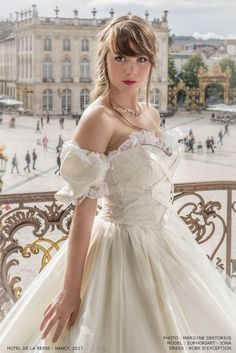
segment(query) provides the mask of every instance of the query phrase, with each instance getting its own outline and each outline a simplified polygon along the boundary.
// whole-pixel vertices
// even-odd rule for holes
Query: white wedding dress
[[[79,145],[72,141],[65,143],[62,155],[62,175],[67,182],[66,186],[56,194],[56,199],[65,202],[81,202],[85,197],[98,198],[102,205],[102,210],[95,218],[83,274],[80,312],[74,325],[70,330],[64,329],[62,336],[55,344],[51,342],[53,332],[43,341],[39,327],[44,310],[62,286],[66,261],[67,243],[65,243],[47,266],[37,277],[10,311],[0,326],[0,352],[10,352],[7,346],[18,346],[20,351],[26,352],[25,346],[31,347],[31,352],[44,352],[48,346],[51,353],[62,351],[66,352],[99,353],[142,353],[193,352],[187,345],[170,350],[165,336],[177,336],[178,340],[185,336],[205,336],[232,337],[232,352],[236,352],[236,295],[203,252],[188,228],[176,213],[172,205],[173,191],[172,177],[181,153],[175,131],[167,132],[161,137],[157,137],[154,131],[133,132],[126,141],[116,150],[107,155],[82,149]],[[206,352],[217,352],[213,348]]]

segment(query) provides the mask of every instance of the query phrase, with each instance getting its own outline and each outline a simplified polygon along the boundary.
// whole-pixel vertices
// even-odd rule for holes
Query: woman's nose
[[[125,73],[128,75],[135,74],[137,71],[137,64],[132,62],[127,62],[125,66]]]

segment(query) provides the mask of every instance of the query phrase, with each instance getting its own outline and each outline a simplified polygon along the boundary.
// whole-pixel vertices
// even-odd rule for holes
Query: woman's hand
[[[77,315],[78,315],[80,307],[80,299],[79,294],[75,295],[71,290],[69,294],[68,291],[64,289],[62,289],[50,304],[47,308],[44,313],[43,321],[41,322],[40,329],[43,333],[42,337],[43,339],[48,335],[55,323],[57,323],[56,330],[52,340],[53,343],[57,341],[61,334],[66,324],[67,324],[69,329],[75,323]]]

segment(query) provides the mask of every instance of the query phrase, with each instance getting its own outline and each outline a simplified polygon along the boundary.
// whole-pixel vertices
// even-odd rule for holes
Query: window
[[[43,110],[46,111],[52,111],[53,109],[53,91],[51,89],[47,89],[43,91]]]
[[[81,61],[80,68],[80,77],[83,79],[90,78],[90,64],[88,59],[84,59]]]
[[[49,59],[44,60],[43,65],[43,79],[52,79],[53,75],[53,67],[51,59],[47,58]]]
[[[72,93],[70,89],[66,89],[62,91],[62,112],[67,113],[71,112],[71,105],[72,97]]]
[[[159,89],[156,88],[152,90],[151,95],[151,104],[156,108],[160,107],[159,106]]]
[[[84,51],[89,51],[89,40],[85,39],[83,39],[81,43],[81,50]]]
[[[70,39],[64,39],[63,42],[63,51],[70,51],[71,49],[71,43]]]
[[[28,57],[26,57],[25,66],[25,75],[27,79],[28,77],[28,67],[29,69],[28,64]]]
[[[30,55],[29,66],[30,78],[32,78],[32,58]]]
[[[67,58],[63,61],[62,66],[62,78],[65,79],[71,79],[72,75],[71,70],[71,65],[72,67],[70,59]]]
[[[24,75],[24,65],[25,65],[23,56],[22,55],[21,68],[21,76],[23,79]]]
[[[44,41],[44,50],[51,51],[52,49],[52,42],[51,38],[45,38]]]
[[[89,96],[90,92],[89,90],[85,88],[86,89],[82,89],[80,93],[80,106],[82,112],[88,105],[89,103]]]

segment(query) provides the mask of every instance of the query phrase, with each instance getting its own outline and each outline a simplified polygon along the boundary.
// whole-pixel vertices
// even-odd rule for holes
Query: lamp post
[[[3,184],[2,178],[6,171],[6,166],[8,158],[5,154],[4,156],[3,150],[4,152],[5,147],[4,145],[0,145],[0,193],[2,192],[2,188]]]

